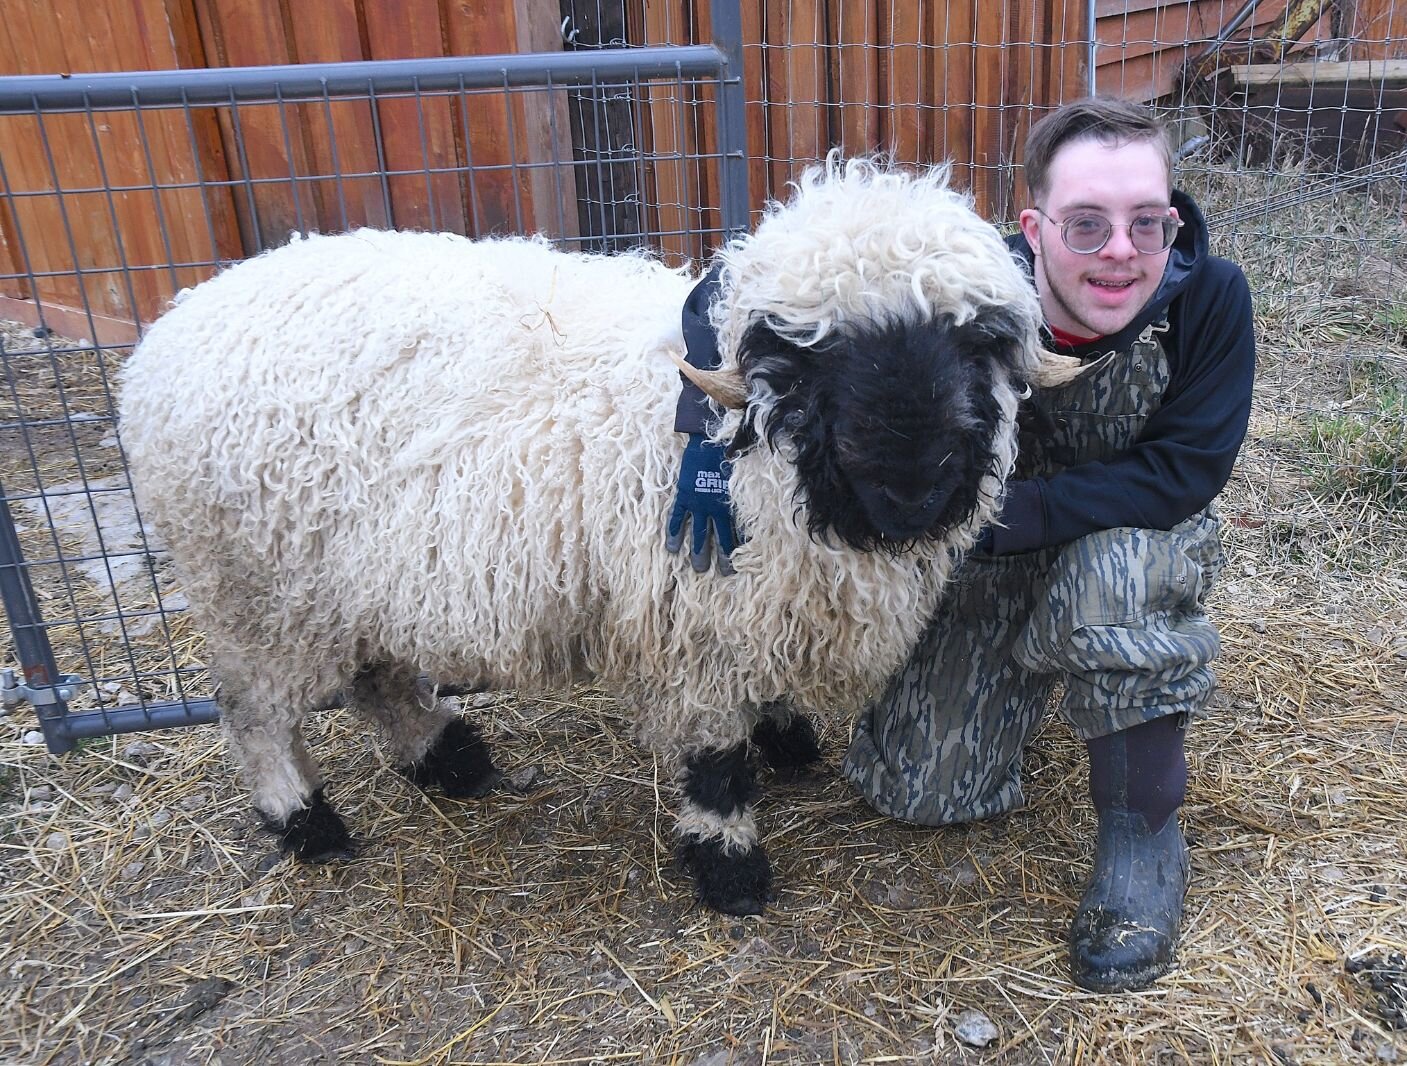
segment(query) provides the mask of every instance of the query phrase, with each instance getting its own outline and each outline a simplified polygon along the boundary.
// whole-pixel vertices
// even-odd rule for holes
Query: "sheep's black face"
[[[921,323],[903,321],[867,324],[810,349],[791,344],[760,322],[748,331],[739,360],[745,372],[766,380],[779,398],[762,428],[770,442],[784,436],[794,444],[809,530],[820,539],[836,538],[857,550],[902,551],[925,539],[938,539],[970,516],[978,504],[980,480],[994,467],[994,441],[1001,418],[992,387],[1013,373],[1019,322],[1006,311],[993,310],[958,328],[947,318]]]

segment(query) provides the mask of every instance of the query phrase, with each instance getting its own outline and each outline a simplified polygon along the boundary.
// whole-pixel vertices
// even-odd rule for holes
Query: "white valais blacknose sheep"
[[[796,735],[776,708],[855,711],[903,661],[938,599],[952,565],[992,516],[1014,458],[1016,405],[1027,383],[1053,367],[1038,345],[1039,307],[1029,279],[940,170],[917,173],[836,158],[808,172],[787,204],[771,204],[755,232],[728,245],[713,316],[726,377],[746,386],[746,408],[721,417],[715,434],[733,442],[732,505],[746,540],[733,554],[734,576],[695,573],[664,541],[684,439],[674,431],[681,307],[696,278],[646,257],[566,254],[537,239],[470,240],[450,234],[372,231],[300,239],[230,268],[180,296],[147,333],[122,372],[120,429],[141,506],[169,548],[207,641],[225,733],[263,818],[300,859],[341,854],[350,840],[299,733],[305,714],[338,698],[383,726],[394,758],[418,780],[456,795],[483,795],[496,777],[483,740],[426,679],[540,692],[592,677],[629,702],[643,738],[679,766],[681,857],[705,903],[733,914],[759,911],[771,888],[751,809],[750,740],[777,756]]]

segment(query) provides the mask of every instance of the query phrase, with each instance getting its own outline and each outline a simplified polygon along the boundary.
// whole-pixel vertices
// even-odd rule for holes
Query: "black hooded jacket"
[[[1093,532],[1120,527],[1168,529],[1203,509],[1226,484],[1248,425],[1255,357],[1249,286],[1235,264],[1209,255],[1207,227],[1199,209],[1187,195],[1175,190],[1172,201],[1185,223],[1172,249],[1161,284],[1150,301],[1123,331],[1066,351],[1085,360],[1128,349],[1147,325],[1166,317],[1171,328],[1161,336],[1170,364],[1170,379],[1159,409],[1150,417],[1137,443],[1117,459],[1071,466],[1052,477],[1009,482],[999,527],[992,527],[992,554],[1011,554],[1063,543]],[[705,369],[719,365],[716,339],[707,319],[707,308],[718,291],[720,268],[717,264],[692,291],[682,312],[689,363]],[[702,433],[715,416],[700,389],[685,380],[676,415],[677,432]],[[1022,234],[1008,240],[1012,253],[1033,276],[1034,257]]]
[[[1004,527],[993,528],[992,553],[1009,554],[1064,543],[1095,531],[1123,527],[1167,530],[1206,507],[1227,482],[1248,425],[1255,357],[1250,291],[1244,275],[1234,263],[1208,255],[1208,231],[1200,210],[1187,195],[1174,191],[1172,203],[1185,223],[1174,244],[1159,289],[1131,323],[1118,333],[1063,352],[1087,359],[1128,349],[1148,325],[1166,317],[1171,329],[1160,336],[1169,360],[1170,379],[1158,410],[1149,418],[1136,444],[1113,461],[1078,464],[1050,477],[1010,482],[1000,519]],[[1033,272],[1034,257],[1023,235],[1017,234],[1007,241],[1014,255]]]

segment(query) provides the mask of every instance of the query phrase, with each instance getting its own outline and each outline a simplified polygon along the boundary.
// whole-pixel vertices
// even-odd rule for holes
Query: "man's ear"
[[[1019,222],[1021,230],[1034,255],[1040,256],[1040,213],[1034,209],[1024,209],[1019,216]]]

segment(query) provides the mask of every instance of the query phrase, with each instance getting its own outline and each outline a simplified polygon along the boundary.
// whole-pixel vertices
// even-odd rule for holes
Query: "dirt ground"
[[[797,778],[763,775],[758,816],[780,893],[764,918],[732,919],[700,910],[672,861],[670,772],[629,741],[610,696],[586,689],[551,700],[491,694],[465,700],[516,788],[464,803],[422,793],[394,771],[362,726],[338,711],[315,718],[310,738],[334,801],[362,842],[356,860],[309,868],[282,859],[228,772],[218,731],[210,726],[93,740],[61,758],[34,743],[34,712],[25,706],[0,723],[0,1063],[50,1064],[659,1063],[700,1066],[824,1063],[1330,1064],[1407,1062],[1407,727],[1407,512],[1355,488],[1323,487],[1306,414],[1360,401],[1363,352],[1371,353],[1379,390],[1407,382],[1404,338],[1340,322],[1333,300],[1304,311],[1270,300],[1254,426],[1222,505],[1229,562],[1211,603],[1224,637],[1220,691],[1190,737],[1191,788],[1185,814],[1194,864],[1179,968],[1148,992],[1100,998],[1073,988],[1066,974],[1064,936],[1089,867],[1094,818],[1085,796],[1083,752],[1062,724],[1050,723],[1027,754],[1027,808],[989,823],[931,831],[877,817],[837,774],[848,726],[842,716],[825,724],[825,764]],[[4,446],[5,480],[28,459],[13,440]],[[62,604],[60,582],[42,577],[44,603]]]

